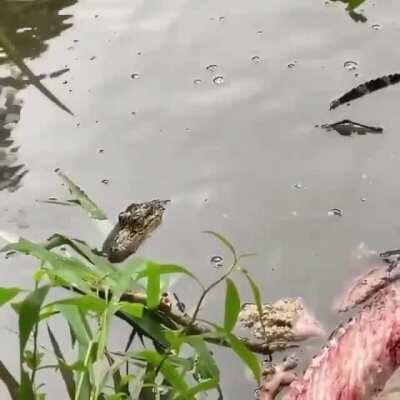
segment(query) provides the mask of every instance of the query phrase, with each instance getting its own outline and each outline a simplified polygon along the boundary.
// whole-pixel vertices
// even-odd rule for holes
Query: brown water
[[[56,231],[80,237],[97,246],[103,238],[77,208],[51,205],[38,202],[51,196],[64,197],[53,170],[59,166],[113,217],[130,202],[162,198],[171,198],[164,224],[140,251],[141,255],[186,265],[207,282],[219,273],[208,262],[213,255],[227,256],[212,239],[199,232],[210,228],[231,238],[240,250],[259,254],[247,264],[268,301],[284,296],[302,296],[329,330],[340,320],[330,311],[332,302],[346,281],[363,267],[359,262],[352,266],[352,254],[361,242],[374,249],[391,249],[400,246],[398,171],[400,167],[398,112],[400,86],[388,88],[330,112],[329,101],[363,81],[400,70],[400,57],[397,50],[400,37],[399,3],[393,0],[377,3],[367,1],[361,10],[367,22],[355,22],[345,11],[342,2],[274,0],[267,2],[171,0],[167,2],[130,0],[54,1],[52,6],[0,1],[0,25],[37,75],[70,67],[70,71],[57,78],[42,80],[77,115],[73,118],[58,108],[32,86],[26,85],[15,94],[24,100],[20,120],[13,130],[0,129],[0,190],[1,228],[40,241]],[[240,363],[225,351],[217,351],[222,360],[224,398],[229,399],[251,399],[254,384],[246,379]],[[319,129],[315,125],[346,119],[384,127],[384,134],[346,137]],[[3,261],[0,276],[3,285],[29,285],[33,266],[22,257]],[[4,345],[0,347],[0,358],[15,371],[17,337],[5,329],[0,332]],[[212,295],[206,309],[210,319],[220,317],[222,295]],[[177,292],[189,306],[193,300],[192,287],[177,285]],[[0,326],[15,328],[15,316],[2,310]],[[60,392],[59,381],[49,381],[50,399]],[[251,298],[244,282],[237,277],[245,302]],[[317,350],[320,342],[305,346],[307,357]],[[351,71],[343,67],[346,61],[357,61],[358,67]],[[341,208],[343,216],[328,216],[330,208]],[[1,78],[7,75],[4,56],[0,61]],[[125,341],[128,334],[122,327],[116,343]]]

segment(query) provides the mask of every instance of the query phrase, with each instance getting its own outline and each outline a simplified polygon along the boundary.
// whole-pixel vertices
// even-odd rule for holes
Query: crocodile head
[[[102,251],[108,258],[112,262],[122,262],[132,254],[135,253],[138,248],[148,235],[152,233],[160,224],[165,210],[165,206],[170,200],[152,200],[152,201],[140,203],[133,203],[127,207],[127,209],[119,214],[118,221],[104,242]]]

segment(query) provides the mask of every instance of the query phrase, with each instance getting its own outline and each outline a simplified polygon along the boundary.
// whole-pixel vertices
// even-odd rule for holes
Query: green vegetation
[[[26,254],[38,260],[39,264],[34,276],[34,288],[28,291],[24,288],[0,287],[0,306],[11,305],[18,319],[20,378],[14,377],[0,361],[0,377],[7,386],[12,399],[46,399],[41,372],[51,370],[60,375],[65,383],[65,398],[75,399],[197,399],[200,392],[219,390],[219,374],[218,363],[210,350],[210,343],[226,346],[226,351],[233,351],[252,372],[256,381],[260,380],[261,370],[260,363],[254,352],[269,354],[269,346],[255,346],[233,333],[241,306],[240,296],[233,277],[238,273],[248,281],[257,306],[261,311],[261,296],[256,284],[240,264],[246,255],[238,255],[231,243],[219,234],[208,231],[231,252],[232,263],[216,281],[206,287],[186,268],[173,264],[163,264],[134,257],[119,265],[111,264],[105,257],[82,241],[56,233],[46,242],[41,244],[20,238],[17,242],[8,244],[3,250]],[[172,312],[166,294],[166,278],[174,274],[184,275],[199,286],[201,295],[191,315],[177,315]],[[223,323],[218,324],[198,319],[198,313],[208,293],[225,280],[226,286]],[[59,171],[65,185],[75,201],[91,215],[105,217],[103,213],[80,188]],[[122,349],[111,349],[109,339],[115,326],[115,319],[122,319],[127,325],[127,334],[132,330],[128,343]],[[70,344],[60,343],[52,329],[55,318],[65,324],[70,336]],[[46,348],[38,341],[39,331],[47,331],[50,345]],[[66,359],[65,353],[75,353],[75,359]]]

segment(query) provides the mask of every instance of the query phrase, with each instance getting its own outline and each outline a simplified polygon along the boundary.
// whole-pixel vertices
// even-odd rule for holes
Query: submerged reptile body
[[[161,223],[165,208],[165,206],[170,200],[152,200],[152,201],[141,203],[134,203],[127,207],[127,209],[119,214],[118,221],[106,239],[104,243],[102,251],[108,258],[112,262],[122,262],[132,254],[136,252],[139,247],[143,242]]]

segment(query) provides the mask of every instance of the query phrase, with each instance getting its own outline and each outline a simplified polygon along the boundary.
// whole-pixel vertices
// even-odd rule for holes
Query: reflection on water
[[[15,47],[23,58],[33,59],[41,55],[48,47],[48,40],[57,36],[62,32],[72,26],[71,15],[66,14],[60,15],[60,10],[76,3],[77,0],[42,1],[42,0],[28,2],[0,0],[0,28]],[[29,85],[29,81],[23,76],[0,46],[0,190],[16,191],[21,185],[21,179],[28,171],[24,165],[17,162],[17,154],[18,148],[14,143],[12,132],[19,120],[23,104],[18,93]],[[60,73],[50,74],[50,77],[58,77]]]

